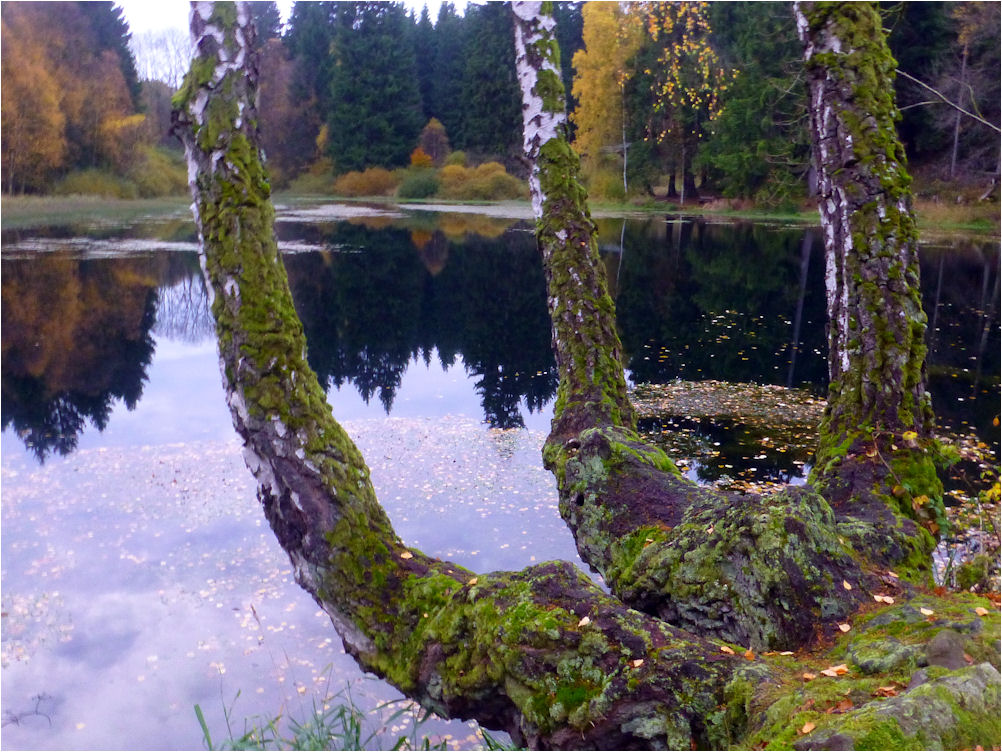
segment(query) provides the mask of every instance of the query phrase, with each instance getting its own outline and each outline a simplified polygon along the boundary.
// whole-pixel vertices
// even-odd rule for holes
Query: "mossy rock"
[[[847,749],[970,749],[979,745],[986,748],[998,747],[1000,743],[999,713],[1001,677],[997,669],[986,662],[951,672],[902,694],[839,716],[829,716],[832,720],[825,726],[804,736],[792,746],[798,750]]]
[[[871,640],[857,640],[849,644],[848,653],[849,661],[862,672],[866,674],[886,673],[911,667],[917,667],[921,654],[921,650],[915,646],[905,645],[894,638]]]

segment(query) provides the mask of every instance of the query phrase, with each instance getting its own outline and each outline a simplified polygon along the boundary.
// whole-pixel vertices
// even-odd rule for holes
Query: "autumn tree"
[[[583,48],[573,55],[574,76],[573,92],[578,104],[570,117],[576,127],[574,146],[581,156],[597,166],[614,146],[618,145],[622,158],[623,192],[627,191],[627,175],[628,153],[625,96],[625,86],[632,73],[630,64],[640,45],[643,32],[638,14],[625,9],[620,3],[588,2],[583,7]]]
[[[725,71],[711,41],[712,31],[709,21],[708,4],[704,2],[643,2],[636,6],[647,32],[642,74],[637,77],[646,86],[648,113],[645,138],[662,147],[667,147],[675,160],[683,181],[681,198],[696,196],[694,161],[708,124],[720,115],[721,96],[731,84],[734,73]]]
[[[834,336],[835,389],[822,440],[818,487],[789,488],[767,497],[721,495],[686,480],[664,453],[638,436],[620,359],[621,348],[576,156],[569,146],[553,17],[544,3],[513,3],[518,81],[522,93],[523,136],[560,382],[543,460],[556,479],[562,515],[574,533],[582,558],[605,577],[608,593],[567,563],[549,562],[518,571],[477,574],[404,545],[377,501],[363,457],[331,414],[324,391],[305,361],[306,344],[277,248],[267,177],[257,151],[254,32],[244,4],[199,3],[191,21],[199,52],[179,96],[177,120],[186,144],[207,286],[211,289],[226,399],[265,513],[298,579],[330,616],[347,649],[359,662],[438,714],[475,719],[532,746],[559,748],[721,748],[753,741],[766,723],[790,737],[803,680],[767,650],[803,648],[851,628],[858,608],[884,589],[888,564],[916,583],[928,578],[929,563],[916,492],[936,493],[925,470],[931,413],[917,392],[925,354],[910,335],[897,346]],[[907,262],[913,227],[885,85],[866,95],[861,86],[891,82],[879,18],[870,4],[799,5],[806,57],[817,94],[820,165],[827,184],[826,246],[835,269],[841,262],[858,286]],[[999,670],[986,663],[952,671],[878,705],[876,700],[839,716],[820,713],[800,730],[807,748],[866,745],[871,739],[893,739],[902,745],[972,745],[984,729],[998,728]],[[839,300],[846,282],[833,271],[831,311],[846,333],[859,305],[880,305],[892,323],[917,333],[915,278],[901,269],[887,298]],[[876,347],[887,360],[886,381],[875,384],[869,358]],[[844,214],[864,191],[873,191],[858,220]],[[904,486],[906,504],[888,486],[892,479]]]
[[[0,61],[2,77],[0,116],[2,120],[2,163],[5,190],[9,193],[30,189],[37,190],[44,187],[53,173],[65,163],[68,149],[65,130],[66,119],[60,107],[60,95],[58,85],[48,68],[43,49],[35,43],[34,38],[19,34],[17,19],[14,32],[7,24],[8,6],[4,6],[4,17],[2,27],[2,44],[5,52]]]

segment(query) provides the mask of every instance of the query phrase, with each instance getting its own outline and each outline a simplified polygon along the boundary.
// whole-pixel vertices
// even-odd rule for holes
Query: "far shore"
[[[13,230],[99,221],[128,223],[141,220],[174,217],[181,219],[190,218],[190,199],[184,195],[149,199],[123,199],[94,196],[7,196],[0,201],[0,229]],[[345,198],[328,195],[297,195],[277,191],[273,199],[280,215],[300,214],[315,220],[319,216],[334,221],[365,216],[402,216],[403,212],[461,213],[516,220],[532,220],[532,210],[529,201],[467,202],[405,201],[392,197]],[[782,222],[818,225],[820,220],[816,211],[804,206],[796,212],[749,208],[724,200],[681,206],[670,202],[649,200],[644,202],[614,204],[596,201],[590,204],[594,218],[642,218],[657,215],[704,218],[708,220]],[[918,199],[915,203],[920,229],[924,237],[947,234],[957,234],[999,237],[1000,231],[998,203],[954,205]]]

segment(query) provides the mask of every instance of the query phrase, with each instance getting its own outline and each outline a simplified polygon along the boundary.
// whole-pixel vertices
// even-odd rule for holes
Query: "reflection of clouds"
[[[20,598],[27,608],[40,593],[59,593],[63,602],[36,609],[25,635],[47,623],[64,642],[36,644],[29,663],[14,661],[4,669],[3,708],[15,714],[32,711],[36,694],[48,694],[52,727],[40,716],[4,727],[4,745],[10,748],[202,748],[202,736],[192,709],[198,702],[212,730],[225,730],[224,707],[241,728],[243,718],[273,719],[278,712],[305,721],[315,700],[341,692],[349,681],[352,700],[365,710],[401,696],[382,682],[367,678],[345,652],[327,617],[293,581],[290,563],[263,519],[237,440],[87,449],[39,468],[25,458],[4,456],[4,607]],[[402,535],[434,555],[451,556],[476,569],[517,568],[538,559],[575,557],[573,541],[557,515],[552,480],[539,461],[542,432],[492,432],[474,418],[452,415],[435,418],[362,418],[345,424],[373,465],[378,491]],[[418,733],[451,734],[456,741],[470,739],[469,725],[434,721]],[[37,563],[58,553],[46,567]]]

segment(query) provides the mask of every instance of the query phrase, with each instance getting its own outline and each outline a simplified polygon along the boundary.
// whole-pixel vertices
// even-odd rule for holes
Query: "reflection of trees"
[[[157,289],[156,300],[156,323],[153,330],[155,334],[171,339],[189,343],[197,343],[214,336],[215,325],[209,309],[207,296],[203,280],[200,275],[190,275],[171,285],[165,285]]]
[[[998,441],[998,432],[991,422],[998,412],[1000,356],[999,311],[999,256],[997,247],[987,242],[958,240],[945,247],[930,247],[923,252],[922,285],[923,301],[929,322],[927,363],[929,374],[928,383],[939,423],[960,430],[972,414],[978,417],[977,432],[987,440]]]
[[[435,349],[444,368],[461,357],[468,373],[476,377],[486,419],[492,426],[504,428],[524,425],[519,406],[524,397],[530,410],[541,409],[555,393],[543,277],[532,234],[512,231],[495,240],[468,235],[461,244],[453,244],[441,233],[434,233],[415,246],[411,232],[391,227],[380,231],[345,223],[329,228],[322,242],[348,252],[288,256],[285,260],[296,303],[307,334],[310,364],[327,387],[352,383],[366,401],[377,394],[388,411],[405,370],[416,356],[429,361]]]
[[[667,235],[656,244],[643,235],[643,228],[627,228],[625,252],[619,278],[618,318],[634,381],[662,383],[677,378],[696,380],[709,378],[734,382],[786,383],[794,352],[799,360],[792,385],[808,383],[824,387],[826,380],[823,283],[819,263],[807,267],[810,281],[805,289],[801,284],[801,239],[804,232],[744,224],[710,225],[697,222],[673,223]],[[795,352],[792,346],[794,320],[799,309],[803,321]]]
[[[2,427],[12,426],[41,461],[51,453],[67,454],[76,447],[78,437],[88,420],[103,431],[115,400],[122,399],[131,410],[140,398],[155,348],[150,332],[156,316],[155,288],[161,265],[151,259],[127,259],[112,261],[80,261],[59,254],[25,261],[4,261],[2,280]]]

